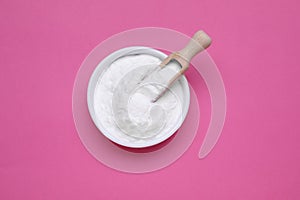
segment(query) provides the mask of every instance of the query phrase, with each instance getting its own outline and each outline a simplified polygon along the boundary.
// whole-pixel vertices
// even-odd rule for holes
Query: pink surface
[[[299,56],[300,49],[299,42],[300,27],[297,1],[215,1],[185,1],[181,2],[167,1],[127,1],[122,3],[114,1],[15,1],[1,0],[0,5],[0,64],[1,68],[0,79],[1,100],[0,125],[0,199],[172,199],[299,199],[300,195],[300,134],[299,115],[300,111]],[[73,121],[71,104],[73,83],[80,64],[93,47],[111,35],[127,29],[144,26],[158,26],[175,29],[189,35],[202,28],[212,36],[214,42],[208,51],[218,66],[223,76],[227,93],[227,118],[221,138],[209,156],[201,161],[196,156],[205,133],[209,119],[201,118],[202,125],[194,142],[187,152],[176,162],[168,168],[153,173],[138,175],[122,173],[106,167],[94,159],[84,148],[77,135]],[[209,97],[207,93],[202,93],[198,100],[202,106],[201,117],[205,115]]]

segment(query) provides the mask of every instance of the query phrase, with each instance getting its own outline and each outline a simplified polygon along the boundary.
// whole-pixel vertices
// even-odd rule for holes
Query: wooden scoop
[[[172,86],[175,81],[189,68],[190,61],[191,61],[193,57],[205,49],[209,47],[212,41],[210,37],[203,31],[197,31],[187,45],[181,50],[180,51],[171,53],[168,57],[163,60],[159,66],[162,68],[166,66],[170,61],[174,60],[178,62],[180,64],[181,68],[179,72],[168,81],[167,87],[162,90],[152,101],[152,102],[156,102],[160,97],[164,95],[168,88]]]

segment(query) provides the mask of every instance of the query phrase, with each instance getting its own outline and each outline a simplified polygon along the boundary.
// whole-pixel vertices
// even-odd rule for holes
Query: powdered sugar
[[[174,131],[174,127],[182,121],[182,112],[183,90],[182,85],[178,82],[173,85],[170,91],[165,94],[160,100],[155,103],[151,102],[152,98],[159,90],[178,70],[179,66],[175,63],[170,63],[166,68],[155,74],[155,76],[149,76],[146,81],[140,82],[140,77],[136,75],[143,75],[150,69],[158,65],[162,60],[150,55],[143,54],[141,55],[134,55],[122,57],[113,62],[101,75],[98,80],[95,90],[94,97],[94,107],[96,116],[104,128],[114,137],[136,143],[142,142],[155,137],[159,137],[167,132]]]

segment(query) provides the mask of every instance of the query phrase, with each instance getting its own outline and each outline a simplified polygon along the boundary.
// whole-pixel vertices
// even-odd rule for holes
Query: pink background
[[[72,0],[23,1],[1,0],[0,5],[0,89],[1,93],[0,132],[0,199],[187,199],[300,199],[300,134],[299,115],[300,111],[299,56],[300,29],[298,9],[299,3],[295,0],[240,1],[236,0],[223,1],[219,0],[181,1],[110,1]],[[76,132],[72,116],[72,89],[77,70],[85,57],[97,44],[113,34],[129,29],[143,26],[156,26],[170,28],[191,35],[198,29],[205,29],[212,37],[214,42],[209,51],[222,73],[227,91],[228,111],[224,130],[217,145],[207,158],[199,161],[197,155],[207,127],[202,125],[194,142],[187,152],[176,162],[167,168],[153,173],[138,175],[122,173],[106,167],[93,158],[82,145]],[[199,98],[201,105],[207,105],[208,93]],[[207,124],[208,119],[202,117],[203,124]],[[203,108],[204,115],[209,111]]]

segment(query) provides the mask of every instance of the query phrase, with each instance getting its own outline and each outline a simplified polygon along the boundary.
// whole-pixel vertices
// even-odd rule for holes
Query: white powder
[[[113,62],[100,76],[95,89],[94,98],[94,107],[96,116],[101,124],[113,137],[127,141],[138,143],[148,140],[154,137],[159,137],[171,131],[173,131],[177,124],[181,123],[182,117],[183,86],[178,81],[173,85],[169,91],[156,102],[152,103],[151,101],[158,93],[162,88],[162,84],[166,84],[169,79],[178,71],[179,67],[176,63],[170,63],[163,69],[146,78],[142,83],[140,79],[162,61],[154,56],[146,55],[135,55],[122,57]]]

